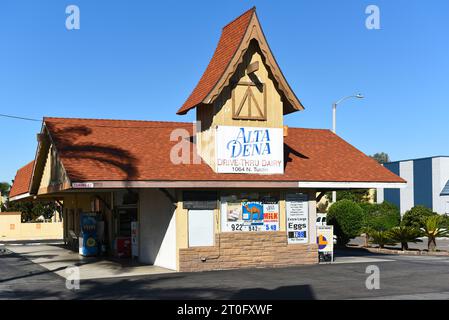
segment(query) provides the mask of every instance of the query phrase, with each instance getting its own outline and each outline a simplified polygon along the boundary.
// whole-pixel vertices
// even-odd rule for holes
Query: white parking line
[[[31,242],[29,243],[0,243],[0,246],[31,246],[48,245],[59,245],[63,243],[61,242],[48,242],[44,243],[38,242]]]
[[[351,299],[352,300],[449,300],[449,292],[433,292],[429,293],[420,293],[412,294],[394,295],[375,297],[370,297]]]
[[[408,256],[404,256],[406,255],[402,256],[399,258],[406,260],[411,260],[428,261],[442,261],[449,260],[449,257],[447,256]]]
[[[334,262],[332,263],[335,264],[340,264],[359,263],[364,263],[383,262],[396,261],[392,259],[373,258],[365,257],[349,256],[351,257],[336,257]]]

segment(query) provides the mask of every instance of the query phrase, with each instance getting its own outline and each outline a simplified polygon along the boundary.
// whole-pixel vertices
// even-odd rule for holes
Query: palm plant
[[[415,243],[423,241],[419,238],[422,234],[420,230],[412,227],[406,226],[398,226],[400,227],[395,227],[390,230],[389,233],[389,237],[394,241],[401,243],[401,248],[404,252],[404,250],[408,250],[408,243],[411,242]]]
[[[368,247],[368,244],[371,232],[374,231],[372,228],[368,227],[362,227],[360,231],[360,233],[365,235],[364,238],[364,246],[367,247]]]
[[[424,227],[420,229],[422,230],[424,237],[425,235],[428,239],[428,250],[431,251],[435,251],[436,249],[436,238],[439,237],[444,237],[449,235],[448,229],[442,228],[442,217],[438,215],[434,215],[427,218],[424,222]]]
[[[393,245],[397,243],[393,240],[391,238],[388,231],[382,231],[372,230],[369,234],[370,238],[371,238],[370,242],[379,245],[380,248],[384,248],[385,245]]]

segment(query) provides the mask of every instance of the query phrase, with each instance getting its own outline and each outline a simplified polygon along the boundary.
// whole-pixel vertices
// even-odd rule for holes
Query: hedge
[[[363,229],[369,229],[379,231],[385,231],[391,229],[400,225],[401,220],[400,211],[395,205],[385,202],[381,204],[375,204],[367,203],[359,204],[363,211]]]
[[[341,200],[332,204],[327,215],[327,224],[334,226],[334,233],[336,234],[338,243],[344,245],[348,243],[351,239],[356,237],[360,234],[360,230],[362,226],[363,216],[363,211],[360,206],[356,203],[352,201],[348,200]]]

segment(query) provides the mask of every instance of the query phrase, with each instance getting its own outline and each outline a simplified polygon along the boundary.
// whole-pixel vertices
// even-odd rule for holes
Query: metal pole
[[[363,95],[359,93],[360,94],[349,96],[347,96],[333,103],[332,107],[333,111],[333,133],[336,133],[336,109],[338,104],[350,98],[356,98],[361,99],[365,97]],[[333,191],[332,194],[332,202],[335,203],[337,199],[336,195],[336,191]]]
[[[332,128],[333,133],[336,133],[336,114],[337,104],[335,103],[334,102],[332,106],[333,116],[333,130]],[[335,203],[337,198],[336,191],[332,191],[332,203]]]
[[[333,130],[332,128],[333,133],[336,133],[336,112],[337,104],[335,103],[334,102],[332,106],[333,114]]]

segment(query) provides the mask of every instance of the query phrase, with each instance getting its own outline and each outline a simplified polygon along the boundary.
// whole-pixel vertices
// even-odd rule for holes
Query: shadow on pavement
[[[230,299],[234,299],[257,300],[261,299],[280,300],[295,300],[299,299],[312,300],[316,298],[310,285],[297,285],[295,286],[285,286],[270,290],[262,288],[258,288],[244,289],[239,291],[230,297]]]
[[[337,257],[368,257],[373,256],[384,255],[382,256],[394,255],[394,253],[388,254],[390,253],[377,253],[371,252],[365,249],[366,248],[356,247],[338,247],[334,249],[334,256]]]

